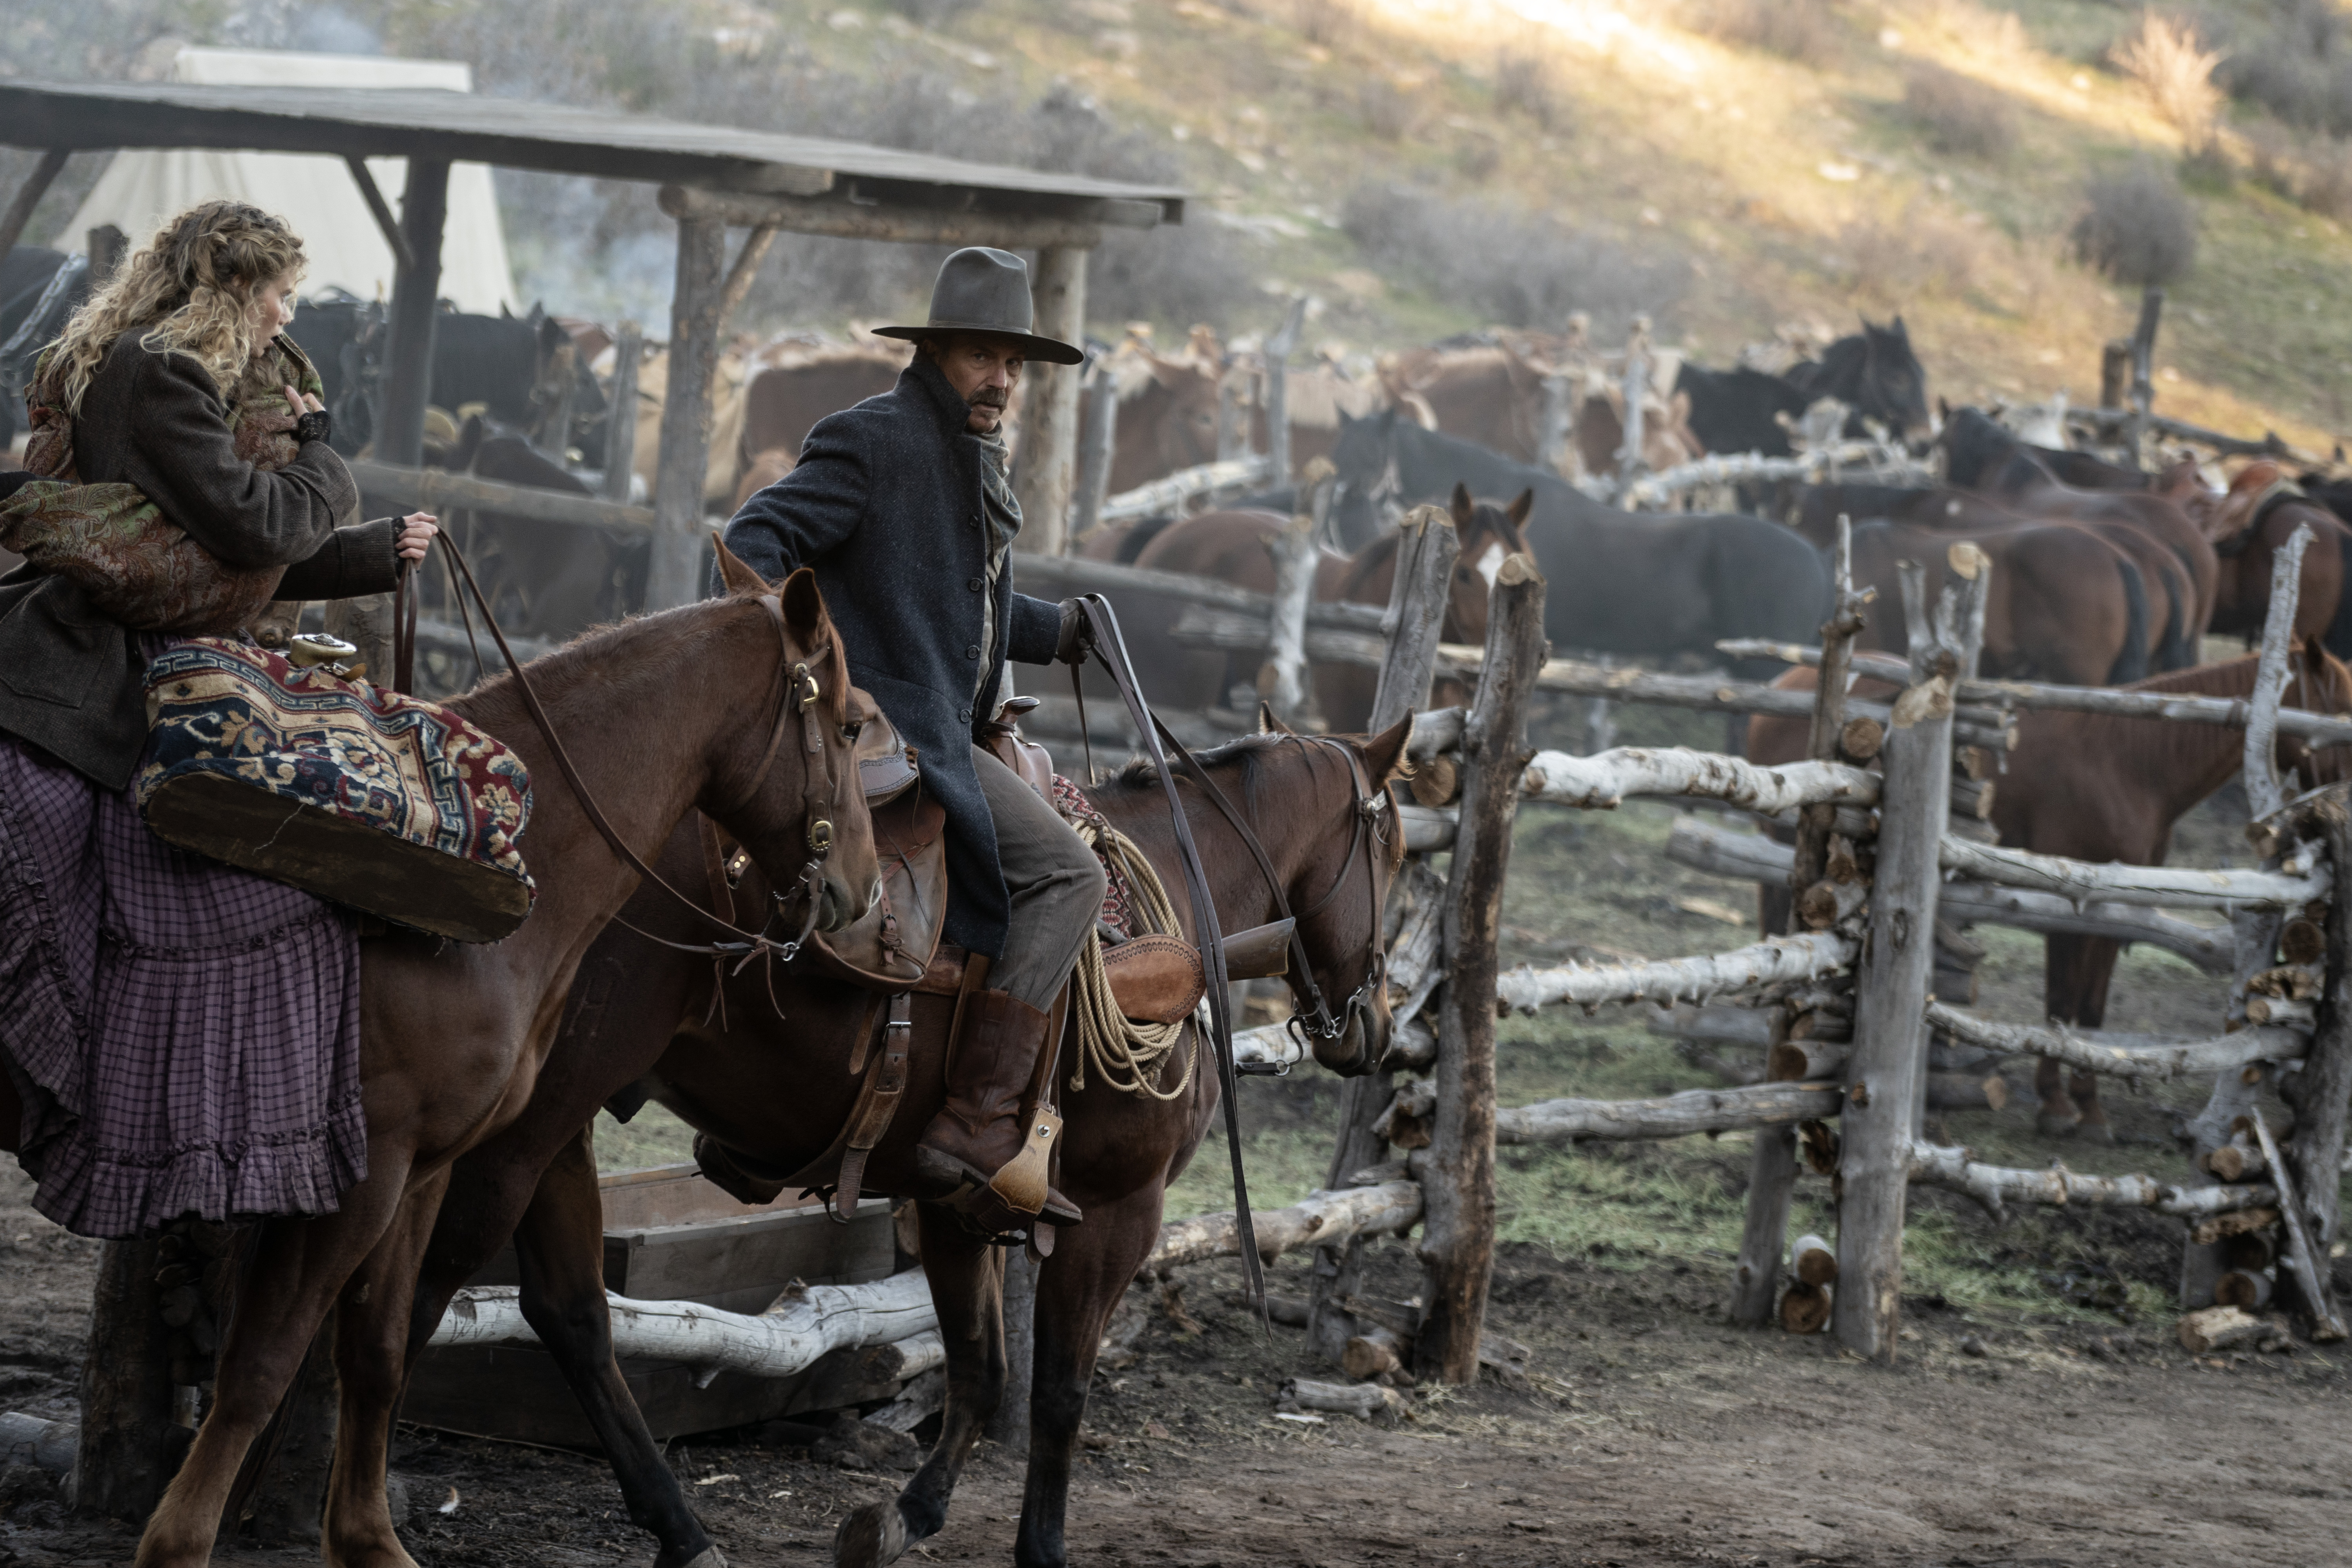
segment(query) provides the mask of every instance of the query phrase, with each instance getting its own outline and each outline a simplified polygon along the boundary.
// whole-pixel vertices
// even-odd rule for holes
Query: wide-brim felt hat
[[[922,325],[890,325],[870,329],[875,334],[908,341],[954,331],[982,332],[1018,341],[1028,358],[1061,364],[1079,364],[1086,357],[1081,348],[1034,332],[1034,302],[1025,262],[1017,255],[992,247],[972,247],[957,250],[945,260],[935,282],[929,321]]]

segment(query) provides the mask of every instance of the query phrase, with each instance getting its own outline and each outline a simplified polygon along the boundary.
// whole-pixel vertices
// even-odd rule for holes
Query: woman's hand
[[[323,404],[319,397],[304,394],[290,384],[286,384],[281,389],[293,414],[298,417],[306,413],[316,413],[324,412]]]
[[[410,514],[401,519],[395,547],[397,555],[407,563],[419,563],[424,559],[438,531],[436,514],[418,512]]]

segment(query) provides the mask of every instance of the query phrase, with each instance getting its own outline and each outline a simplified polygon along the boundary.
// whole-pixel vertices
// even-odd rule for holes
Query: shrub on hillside
[[[2179,130],[2189,146],[2199,146],[2210,138],[2222,96],[2212,79],[2222,54],[2206,48],[2197,28],[2184,21],[2173,21],[2150,11],[2143,13],[2139,27],[2117,40],[2109,52],[2115,66],[2141,83],[2160,114]]]
[[[2006,94],[1945,68],[1922,62],[1906,76],[1904,103],[1906,114],[1921,128],[1931,146],[1941,153],[1995,158],[2007,153],[2015,141],[2015,116]]]
[[[2352,19],[2331,0],[2288,0],[2253,14],[2214,12],[2202,18],[2203,30],[2223,55],[2213,79],[2235,98],[2262,108],[2292,127],[2352,135]]]
[[[1438,299],[1471,309],[1487,322],[1557,330],[1572,310],[1590,311],[1598,331],[1615,332],[1635,313],[1662,317],[1687,287],[1688,265],[1680,255],[1660,248],[1633,246],[1513,205],[1450,198],[1425,187],[1377,180],[1356,186],[1342,205],[1341,225],[1372,266],[1410,275]]]
[[[1411,96],[1384,73],[1370,72],[1357,85],[1357,104],[1359,114],[1367,129],[1385,141],[1401,140],[1414,119],[1414,105]]]
[[[1291,18],[1297,31],[1310,42],[1329,48],[1348,42],[1363,21],[1359,0],[1291,0]]]
[[[2118,281],[2135,285],[2163,284],[2185,273],[2195,260],[2197,243],[2195,211],[2172,175],[2153,164],[2140,163],[2118,172],[2094,176],[2085,186],[2085,205],[2071,234],[2078,258]]]
[[[1538,44],[1506,44],[1497,50],[1494,99],[1498,110],[1523,112],[1547,132],[1554,129],[1561,110],[1553,80],[1554,63],[1549,51]]]
[[[1836,49],[1840,26],[1829,0],[1697,0],[1689,16],[1694,27],[1732,44],[1763,50],[1795,60],[1818,60]]]

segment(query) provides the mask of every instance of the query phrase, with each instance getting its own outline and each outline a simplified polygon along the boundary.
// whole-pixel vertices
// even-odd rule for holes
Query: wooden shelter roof
[[[423,89],[216,87],[173,83],[37,83],[0,81],[0,142],[30,148],[83,150],[136,147],[213,148],[443,160],[662,184],[691,189],[798,198],[823,205],[989,214],[1142,227],[1181,220],[1184,193],[1179,189],[978,163],[882,147],[520,100]]]

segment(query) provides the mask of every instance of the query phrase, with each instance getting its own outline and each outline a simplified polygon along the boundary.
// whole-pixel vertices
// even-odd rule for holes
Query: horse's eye
[[[863,722],[849,722],[843,725],[843,734],[845,741],[855,743],[862,733]]]

